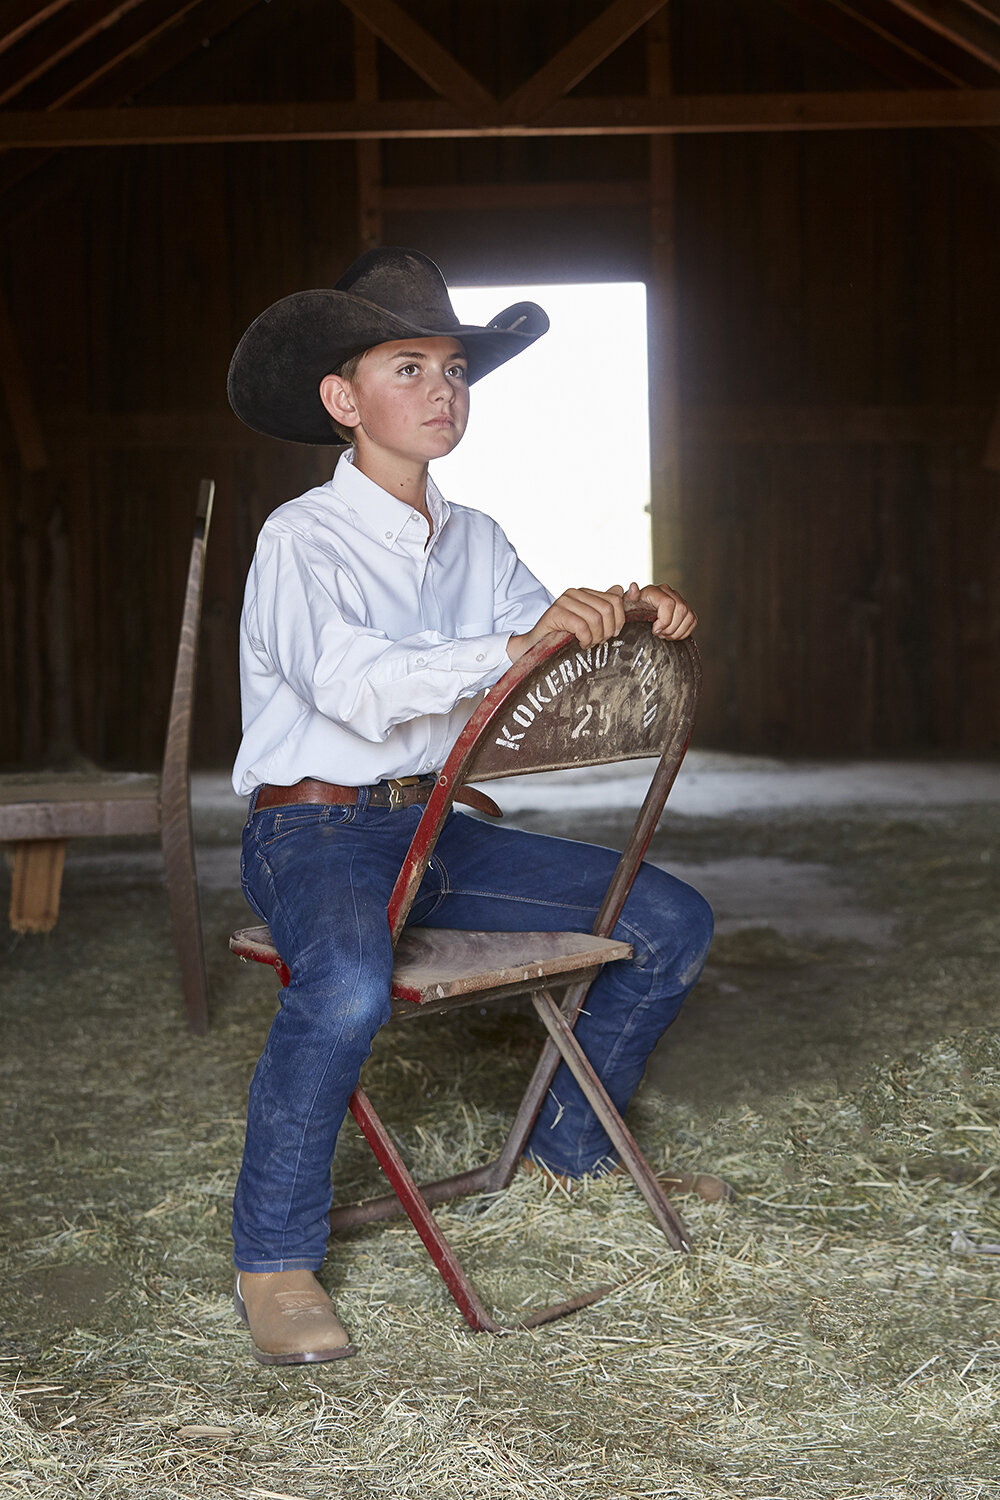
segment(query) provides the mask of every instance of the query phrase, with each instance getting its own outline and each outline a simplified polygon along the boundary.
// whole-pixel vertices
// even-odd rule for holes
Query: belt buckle
[[[389,790],[389,810],[399,810],[404,807],[403,788],[417,784],[423,779],[418,775],[387,779],[385,783]]]

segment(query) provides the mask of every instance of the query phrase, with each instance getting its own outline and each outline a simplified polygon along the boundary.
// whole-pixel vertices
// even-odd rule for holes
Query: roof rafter
[[[62,36],[54,45],[39,39],[40,44],[22,72],[0,94],[0,105],[14,98],[32,83],[112,26],[140,4],[144,0],[120,0],[109,12],[106,7],[90,6],[85,24],[78,28],[67,25]]]
[[[154,37],[147,37],[140,48],[128,47],[123,53],[115,53],[111,62],[95,77],[91,77],[83,91],[94,106],[116,105],[128,100],[186,58],[196,48],[204,45],[239,19],[257,4],[259,0],[202,0],[193,12],[188,12]],[[0,194],[7,195],[29,175],[38,175],[38,169],[53,155],[48,150],[37,153],[6,154],[0,165]],[[45,187],[32,184],[21,188],[22,208]]]
[[[928,56],[882,25],[869,10],[845,0],[777,0],[783,9],[795,15],[813,30],[818,30],[880,72],[915,87],[941,78],[955,86],[962,86],[963,80],[939,61]]]
[[[879,71],[914,89],[941,79],[956,88],[974,87],[974,80],[958,73],[942,59],[917,49],[909,40],[883,25],[869,4],[852,3],[848,0],[777,0],[783,7]],[[1000,154],[1000,131],[980,126],[975,133],[989,149],[994,161]]]
[[[895,8],[987,66],[1000,72],[1000,26],[995,18],[987,19],[981,6],[970,7],[957,0],[895,0],[889,0]]]
[[[562,48],[540,69],[504,101],[504,113],[509,119],[530,120],[566,94],[664,6],[667,0],[615,0]]]
[[[175,0],[172,8],[152,24],[139,13],[133,19],[137,23],[121,35],[116,31],[113,37],[113,45],[101,60],[93,63],[75,82],[63,88],[58,97],[51,100],[46,107],[50,112],[85,94],[105,76],[119,67],[135,54],[143,51],[197,9],[202,0]]]
[[[963,0],[965,6],[989,20],[993,20],[1000,23],[1000,3],[996,0]]]
[[[493,94],[427,31],[409,16],[395,0],[342,0],[355,17],[372,31],[438,94],[470,117],[491,116],[495,113],[497,102]]]
[[[0,55],[20,41],[39,25],[51,18],[73,0],[50,0],[44,4],[35,3],[35,0],[21,0],[16,9],[11,9],[0,25]]]

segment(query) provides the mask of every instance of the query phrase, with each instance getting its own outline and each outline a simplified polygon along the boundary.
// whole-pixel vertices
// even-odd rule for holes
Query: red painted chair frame
[[[490,1317],[431,1212],[431,1206],[464,1194],[497,1192],[510,1184],[532,1126],[561,1059],[565,1059],[672,1247],[685,1252],[691,1247],[688,1233],[575,1039],[573,1028],[591,983],[602,963],[632,952],[610,938],[688,746],[700,684],[700,664],[694,642],[660,642],[645,628],[653,613],[643,606],[630,606],[624,631],[609,647],[582,654],[570,634],[552,635],[523,656],[485,696],[457,741],[425,807],[390,900],[388,914],[397,960],[393,981],[393,1018],[516,994],[529,994],[549,1035],[500,1156],[487,1165],[418,1188],[362,1087],[356,1088],[349,1106],[393,1188],[393,1194],[332,1210],[331,1228],[346,1228],[406,1211],[468,1323],[473,1330],[500,1331],[507,1326]],[[658,753],[659,761],[595,924],[593,952],[563,954],[555,974],[512,977],[510,967],[477,975],[468,988],[441,996],[440,987],[408,979],[406,953],[422,933],[437,945],[453,936],[440,930],[402,929],[457,791],[464,783],[533,771],[613,762]],[[236,932],[229,945],[239,956],[274,965],[284,985],[290,975],[263,927]],[[541,1309],[516,1323],[531,1328],[596,1301],[610,1289],[603,1286],[570,1300]],[[591,693],[611,661],[596,712],[605,734],[593,733],[584,751],[579,743],[595,713],[590,695],[580,702],[579,684]],[[575,756],[559,748],[570,715],[578,717]],[[578,949],[579,935],[552,934],[553,939],[570,938]],[[561,1007],[550,989],[566,989]],[[514,942],[526,934],[503,934]],[[547,733],[536,731],[547,718]]]

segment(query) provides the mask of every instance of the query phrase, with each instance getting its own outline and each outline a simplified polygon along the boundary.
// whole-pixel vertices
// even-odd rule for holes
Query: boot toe
[[[251,1331],[253,1357],[260,1363],[269,1365],[325,1362],[351,1356],[357,1352],[339,1319],[332,1303],[309,1270],[267,1273],[237,1273],[234,1293],[234,1305],[237,1313]]]

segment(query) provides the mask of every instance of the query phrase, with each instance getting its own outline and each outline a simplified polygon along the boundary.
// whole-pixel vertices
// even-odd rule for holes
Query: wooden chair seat
[[[631,944],[572,932],[486,932],[418,927],[405,928],[396,946],[392,981],[393,1019],[404,1019],[418,1012],[431,1013],[483,998],[495,999],[513,993],[522,994],[530,981],[568,983],[593,976],[604,963],[632,956]],[[284,980],[285,967],[273,945],[267,925],[238,930],[230,940],[230,949],[241,957],[272,964]]]

